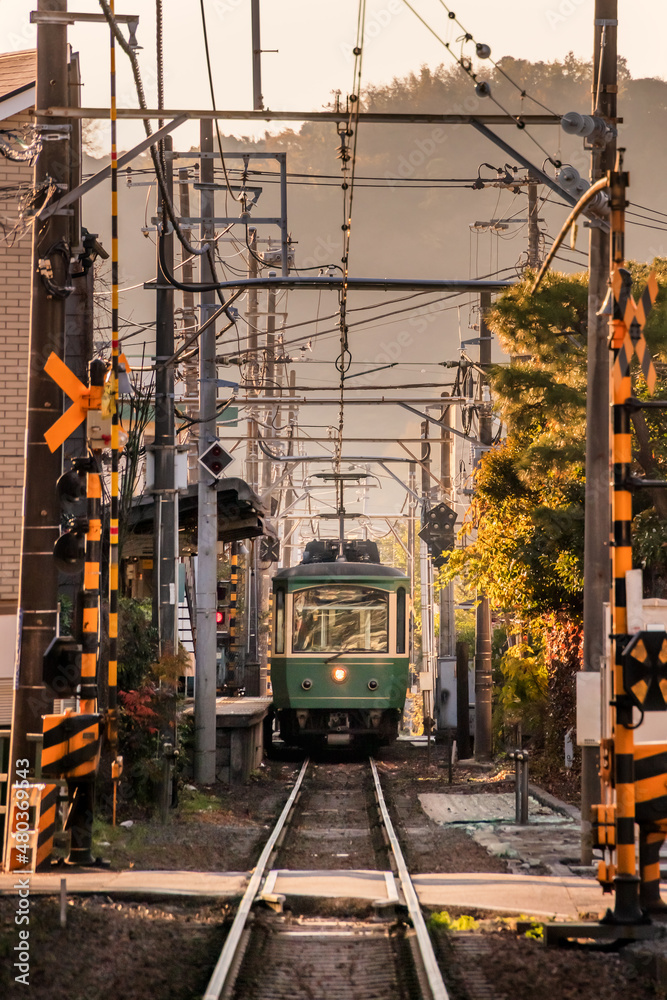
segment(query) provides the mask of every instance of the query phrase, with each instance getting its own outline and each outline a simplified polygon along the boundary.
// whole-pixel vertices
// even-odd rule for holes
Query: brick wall
[[[0,502],[2,513],[0,517],[0,614],[16,611],[18,598],[25,432],[27,395],[30,286],[31,274],[31,229],[18,240],[8,234],[17,213],[17,198],[3,196],[0,206],[0,217],[5,225],[4,238],[0,230],[0,415],[2,430],[0,441]],[[28,164],[12,162],[0,156],[0,191],[9,186],[32,183],[33,170]],[[20,127],[29,119],[11,118],[2,122],[2,128]]]

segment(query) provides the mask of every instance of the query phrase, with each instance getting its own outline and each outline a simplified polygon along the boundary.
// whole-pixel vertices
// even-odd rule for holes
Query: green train
[[[381,565],[376,543],[368,541],[317,540],[307,544],[301,565],[277,571],[273,581],[273,611],[271,677],[274,705],[282,740],[291,745],[368,743],[385,744],[396,739],[409,679],[409,579],[399,570]]]

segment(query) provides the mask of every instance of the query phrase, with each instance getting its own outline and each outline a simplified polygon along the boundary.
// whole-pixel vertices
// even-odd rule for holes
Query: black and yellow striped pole
[[[85,713],[96,712],[98,692],[98,676],[100,569],[101,547],[101,481],[96,458],[91,458],[87,473],[87,503],[88,531],[86,536],[83,592],[82,647],[80,700],[80,712]]]
[[[114,822],[117,783],[122,769],[122,761],[117,756],[117,667],[119,558],[118,554],[119,514],[119,453],[120,449],[118,399],[119,355],[119,298],[118,197],[116,69],[114,32],[110,29],[110,114],[111,136],[111,209],[112,249],[111,260],[112,304],[112,324],[111,413],[111,472],[110,495],[109,608],[108,716],[107,735],[115,760],[112,765],[112,777],[114,781]],[[114,0],[110,0],[110,9],[114,14]]]
[[[95,794],[95,781],[100,757],[100,718],[97,714],[98,704],[99,618],[101,539],[101,480],[97,458],[92,455],[87,464],[86,486],[88,529],[85,539],[85,553],[83,593],[81,676],[79,696],[79,713],[69,725],[78,725],[79,731],[69,747],[70,758],[66,776],[70,803],[67,826],[71,834],[71,844],[68,862],[72,864],[89,865],[95,863],[92,854],[92,828]]]
[[[643,919],[639,899],[640,880],[637,873],[635,839],[634,747],[632,705],[625,692],[623,651],[629,640],[627,620],[626,574],[632,567],[631,529],[632,513],[632,498],[629,481],[632,457],[630,415],[626,404],[632,394],[629,360],[623,363],[627,330],[625,323],[626,305],[631,298],[631,277],[623,267],[625,255],[624,241],[627,174],[623,172],[619,156],[619,169],[610,172],[611,216],[611,260],[614,303],[610,321],[610,347],[613,353],[611,384],[612,406],[612,518],[611,557],[612,579],[611,599],[614,660],[613,678],[614,690],[613,706],[614,768],[616,803],[616,871],[614,876],[615,904],[613,918],[617,923],[634,923]]]
[[[238,652],[237,639],[237,613],[239,576],[238,567],[239,563],[238,548],[238,542],[231,542],[231,573],[229,619],[229,653],[227,665],[227,674],[225,680],[225,689],[227,693],[235,693],[237,686],[237,673],[236,669]]]

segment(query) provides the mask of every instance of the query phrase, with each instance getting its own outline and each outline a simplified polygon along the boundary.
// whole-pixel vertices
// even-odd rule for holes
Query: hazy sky
[[[263,55],[263,90],[266,106],[276,110],[319,109],[331,99],[332,91],[351,92],[358,0],[262,0],[262,46],[280,51]],[[592,56],[594,0],[527,0],[511,4],[490,0],[451,0],[450,5],[476,41],[490,44],[495,60],[507,55],[534,60],[562,59],[569,51],[586,60]],[[363,83],[382,84],[427,65],[452,62],[451,57],[401,0],[367,0]],[[172,108],[209,108],[211,104],[205,65],[199,0],[164,0],[165,20],[166,106]],[[206,0],[218,109],[251,108],[250,0]],[[626,57],[632,76],[665,76],[664,40],[667,36],[667,3],[663,0],[619,0],[619,52]],[[69,28],[70,43],[82,54],[83,106],[109,106],[108,33],[105,24]],[[116,0],[116,12],[139,14],[140,59],[148,103],[155,108],[155,0]],[[35,45],[35,28],[29,22],[30,11],[37,6],[37,0],[0,0],[0,49],[7,51],[29,48]],[[410,0],[418,11],[456,49],[460,30],[449,18],[440,0]],[[420,356],[394,373],[407,382],[442,374],[442,369],[429,371],[426,359],[433,355],[426,341],[413,349]],[[126,56],[118,54],[120,106],[136,106],[137,100]],[[144,136],[140,123],[119,123],[119,148],[126,149]],[[404,501],[399,489],[371,493],[373,509],[387,509]],[[370,423],[384,433],[402,433],[395,411],[385,410]],[[457,349],[456,314],[451,313],[441,335],[440,352]],[[198,142],[198,124],[193,122],[180,129],[174,142],[181,149]],[[321,364],[326,345],[317,342],[314,356],[316,377],[331,381],[331,372]],[[69,0],[71,10],[99,12],[98,0]],[[266,126],[249,127],[223,122],[224,131],[260,135]],[[336,420],[335,414],[303,411],[302,418],[312,424]],[[355,343],[356,358],[373,358],[375,348],[372,341]],[[417,420],[403,416],[401,426],[412,436],[419,432]],[[346,427],[366,418],[367,411],[352,407]],[[123,275],[132,284],[152,273],[152,261],[144,273]],[[142,304],[135,315],[148,320],[153,305]],[[299,364],[299,380],[312,379],[312,369]],[[348,446],[346,454],[363,452],[363,446]],[[394,452],[392,446],[375,446],[375,452]],[[482,209],[471,203],[471,220]],[[125,316],[131,307],[130,300],[122,299]],[[467,248],[469,233],[460,235]],[[299,232],[299,239],[307,241],[307,234]],[[427,368],[413,367],[424,361]]]
[[[350,49],[354,45],[358,0],[264,0],[262,7],[262,47],[280,51],[263,55],[263,89],[266,107],[277,109],[319,108],[329,100],[332,90],[352,90],[352,62]],[[545,60],[563,57],[569,50],[584,58],[591,57],[594,0],[527,0],[509,5],[492,0],[450,1],[449,5],[475,40],[490,44],[494,59],[506,55]],[[363,74],[365,82],[381,83],[428,64],[451,61],[451,57],[401,0],[368,0]],[[205,0],[214,62],[217,107],[239,109],[251,107],[250,0]],[[165,20],[166,102],[169,107],[211,107],[204,62],[199,0],[164,0]],[[619,0],[619,52],[626,57],[633,76],[665,75],[664,39],[667,35],[667,4],[662,0]],[[73,46],[81,52],[84,85],[82,103],[89,106],[108,105],[108,36],[104,26],[71,27],[69,37]],[[140,17],[141,64],[149,103],[155,105],[155,58],[154,0],[116,0],[117,13],[137,13]],[[32,47],[36,30],[29,22],[29,12],[37,6],[36,0],[0,0],[0,45],[6,51]],[[444,39],[454,41],[460,34],[439,0],[412,0],[412,4]],[[119,54],[119,103],[130,106],[136,102],[125,56]],[[141,134],[137,125],[122,125],[120,146],[126,146]],[[69,0],[72,10],[99,11],[97,0]],[[196,140],[197,128],[191,124],[179,136]]]

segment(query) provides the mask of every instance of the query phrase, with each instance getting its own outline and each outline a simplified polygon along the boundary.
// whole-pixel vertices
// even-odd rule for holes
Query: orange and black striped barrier
[[[53,848],[58,798],[58,785],[50,783],[37,783],[27,787],[13,786],[9,811],[9,830],[10,844],[8,870],[12,872],[34,871],[49,864]]]
[[[97,713],[77,713],[70,710],[64,713],[43,716],[42,773],[50,777],[66,777],[69,783],[94,778],[99,762],[101,742],[101,716]]]

